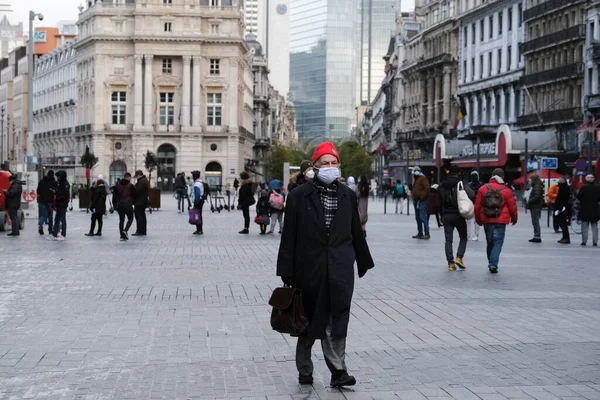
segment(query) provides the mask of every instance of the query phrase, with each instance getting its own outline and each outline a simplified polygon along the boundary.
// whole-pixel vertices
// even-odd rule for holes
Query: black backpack
[[[203,189],[202,200],[205,201],[208,199],[210,190],[208,183],[204,182],[203,183]]]
[[[484,215],[489,218],[496,218],[500,217],[502,210],[503,201],[503,197],[501,191],[508,188],[505,186],[501,187],[495,191],[488,183],[486,186],[487,190],[483,198],[482,204],[484,209]]]
[[[445,208],[448,210],[457,210],[458,208],[458,204],[456,186],[452,186],[454,187],[444,189],[444,200]]]

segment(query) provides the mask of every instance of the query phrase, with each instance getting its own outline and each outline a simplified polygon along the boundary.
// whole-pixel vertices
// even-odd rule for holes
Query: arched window
[[[110,166],[109,171],[109,184],[111,187],[115,185],[119,179],[121,179],[125,173],[127,168],[125,163],[120,160],[118,160],[113,162]]]

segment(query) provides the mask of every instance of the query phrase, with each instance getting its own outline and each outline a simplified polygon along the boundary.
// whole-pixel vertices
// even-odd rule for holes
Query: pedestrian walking
[[[127,171],[121,180],[116,184],[114,193],[113,194],[113,204],[117,210],[119,215],[119,221],[120,241],[129,241],[128,232],[133,222],[133,217],[134,213],[133,206],[133,196],[134,188],[130,181],[131,179],[131,174]],[[127,222],[125,226],[125,218],[127,218]]]
[[[442,227],[442,223],[440,219],[440,210],[438,202],[438,191],[439,185],[435,184],[431,186],[430,193],[427,200],[427,220],[429,226],[429,220],[431,215],[435,215],[436,220],[438,229]]]
[[[308,160],[301,161],[300,171],[291,176],[290,182],[291,181],[288,185],[288,193],[291,193],[291,191],[309,181],[311,181],[314,179],[315,175],[314,167],[312,162]]]
[[[562,176],[558,182],[558,194],[557,194],[554,206],[554,218],[556,218],[561,231],[562,231],[562,238],[557,242],[560,244],[570,244],[569,220],[570,220],[572,211],[571,206],[571,190],[566,177]]]
[[[44,235],[43,225],[48,224],[48,234],[51,235],[53,231],[53,203],[57,185],[53,171],[49,170],[39,183],[37,189],[37,200],[39,209],[38,228],[39,235]]]
[[[516,224],[518,220],[518,212],[516,202],[513,193],[506,185],[504,179],[504,170],[497,168],[492,171],[492,177],[488,184],[482,186],[478,191],[475,203],[475,217],[478,224],[484,226],[484,231],[486,236],[488,265],[489,271],[494,274],[498,272],[500,254],[503,246],[506,232],[506,227],[509,223]]]
[[[414,182],[412,190],[412,196],[415,212],[415,217],[417,225],[418,234],[412,237],[415,239],[423,239],[427,240],[430,239],[430,234],[427,213],[427,202],[430,192],[430,185],[428,180],[418,166],[413,169]]]
[[[464,258],[468,242],[467,221],[460,212],[458,198],[459,184],[460,180],[459,177],[460,169],[456,166],[452,166],[449,174],[440,186],[437,195],[437,199],[442,218],[445,237],[445,250],[449,271],[456,271],[456,265],[461,269],[466,269]],[[475,202],[476,194],[469,185],[462,182],[461,188],[465,190],[470,200]],[[459,245],[457,251],[456,259],[454,258],[453,245],[454,229],[459,233]]]
[[[592,236],[592,242],[594,247],[598,247],[598,222],[600,219],[600,185],[596,184],[594,175],[588,174],[586,177],[586,184],[578,191],[577,198],[580,202],[578,219],[581,220],[582,228],[582,247],[587,245],[589,230],[591,224]]]
[[[5,202],[5,206],[10,218],[12,231],[6,236],[13,237],[20,236],[20,222],[18,216],[18,211],[21,207],[22,185],[20,181],[16,175],[10,175],[9,180],[10,186],[8,190],[4,190]]]
[[[184,213],[185,211],[184,205],[187,198],[188,210],[191,208],[191,203],[190,199],[188,195],[187,186],[184,173],[179,173],[175,179],[174,188],[177,197],[178,205],[178,213]]]
[[[347,186],[354,191],[356,191],[357,187],[355,178],[353,176],[349,176],[346,182]]]
[[[546,202],[550,210],[553,211],[552,214],[554,233],[560,233],[559,219],[554,216],[556,198],[558,195],[559,190],[558,183],[556,183],[549,188],[546,194]]]
[[[396,201],[395,213],[398,214],[399,209],[400,211],[401,216],[402,215],[406,205],[407,193],[406,187],[402,184],[401,180],[397,180],[395,186],[394,197]]]
[[[192,178],[193,177],[188,176],[186,179],[186,189],[189,200],[190,198],[191,203],[194,203],[194,182]]]
[[[256,201],[252,192],[252,181],[249,175],[245,170],[240,173],[240,177],[242,180],[241,185],[239,190],[238,203],[243,212],[244,224],[244,229],[238,233],[242,234],[249,234],[250,218],[250,207],[255,204]],[[235,187],[235,181],[234,184]]]
[[[148,206],[148,198],[150,185],[148,180],[140,169],[135,172],[135,177],[137,181],[133,189],[134,206],[135,204],[134,212],[136,224],[136,231],[132,236],[147,236],[147,222],[146,209]]]
[[[284,227],[278,255],[277,274],[285,284],[301,289],[304,308],[310,323],[307,333],[297,338],[296,361],[300,384],[313,384],[312,348],[316,339],[320,340],[326,364],[331,373],[331,386],[338,387],[356,385],[356,379],[348,374],[345,361],[346,343],[354,283],[354,262],[358,267],[358,276],[363,277],[374,264],[361,228],[357,199],[351,189],[337,182],[340,172],[340,158],[332,143],[326,142],[318,146],[312,159],[318,170],[317,177],[289,193],[286,207]]]
[[[271,221],[270,229],[268,234],[273,234],[277,223],[279,223],[279,232],[281,235],[283,228],[283,217],[285,205],[285,195],[282,191],[281,182],[275,179],[270,182],[269,187],[271,191],[269,202],[270,207]]]
[[[269,202],[271,190],[267,189],[265,183],[260,183],[260,189],[258,195],[258,200],[256,209],[257,213],[257,217],[255,220],[260,227],[260,235],[265,235],[268,227],[270,223],[270,206]]]
[[[107,193],[105,184],[103,180],[98,179],[92,187],[91,190],[91,197],[89,209],[91,213],[91,222],[90,231],[84,235],[90,237],[97,236],[102,236],[103,221],[103,217],[106,213],[106,205]],[[96,223],[98,226],[98,230],[95,234]]]
[[[53,226],[53,234],[47,239],[52,240],[63,241],[66,239],[67,229],[66,213],[70,202],[70,186],[67,180],[67,174],[65,170],[61,170],[56,173],[57,183],[57,187],[54,200],[54,204],[55,218]],[[59,230],[61,235],[59,237]]]
[[[479,237],[480,227],[477,223],[475,218],[470,219],[472,220],[467,221],[467,229],[468,237],[473,241],[478,241]],[[473,170],[470,175],[469,186],[472,191],[473,191],[476,195],[483,184],[480,180],[479,173],[475,170]]]
[[[199,224],[196,224],[196,231],[192,234],[197,235],[203,235],[203,217],[202,213],[204,204],[209,192],[207,185],[201,180],[201,176],[200,171],[192,171],[192,177],[194,180],[194,209],[198,210],[200,214],[200,220]]]
[[[530,211],[534,233],[534,237],[528,241],[534,243],[541,243],[541,230],[540,221],[543,207],[545,206],[544,195],[545,192],[543,183],[538,174],[531,175],[531,189],[527,203],[527,207],[531,210]]]
[[[356,191],[357,198],[358,202],[358,207],[359,217],[364,236],[367,236],[366,228],[366,224],[368,221],[368,205],[370,193],[370,187],[368,179],[364,175],[360,177],[358,187]]]

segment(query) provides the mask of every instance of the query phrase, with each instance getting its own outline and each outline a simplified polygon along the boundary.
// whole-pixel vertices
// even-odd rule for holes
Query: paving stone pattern
[[[177,214],[173,198],[163,196],[165,208],[148,216],[150,236],[123,243],[118,241],[117,215],[107,216],[103,238],[86,238],[90,215],[79,211],[68,214],[68,237],[64,243],[50,242],[37,234],[34,221],[29,221],[20,239],[0,236],[0,399],[453,399],[600,399],[600,249],[580,247],[574,235],[572,245],[559,247],[557,235],[547,228],[543,233],[544,244],[534,246],[526,241],[533,235],[528,215],[521,215],[521,223],[509,228],[498,276],[488,274],[483,240],[468,243],[466,271],[448,272],[443,252],[443,230],[433,229],[431,241],[417,241],[410,238],[416,231],[413,216],[383,214],[383,203],[372,203],[367,237],[377,266],[363,279],[357,280],[349,332],[347,364],[359,383],[351,389],[340,390],[328,388],[330,376],[318,345],[313,349],[316,369],[314,386],[298,386],[294,358],[295,339],[270,330],[268,298],[280,281],[274,275],[280,235],[260,237],[254,224],[248,237],[236,234],[242,226],[241,212],[205,213],[205,236],[193,236],[186,215]]]

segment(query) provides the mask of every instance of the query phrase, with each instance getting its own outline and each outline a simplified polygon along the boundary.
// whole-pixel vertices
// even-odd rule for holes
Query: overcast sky
[[[38,13],[42,13],[45,19],[41,22],[37,20],[34,23],[34,27],[43,26],[56,26],[57,21],[66,20],[76,21],[79,13],[77,7],[88,0],[0,0],[0,4],[11,4],[13,12],[6,14],[12,24],[23,22],[25,32],[28,32],[28,14],[30,9]]]

